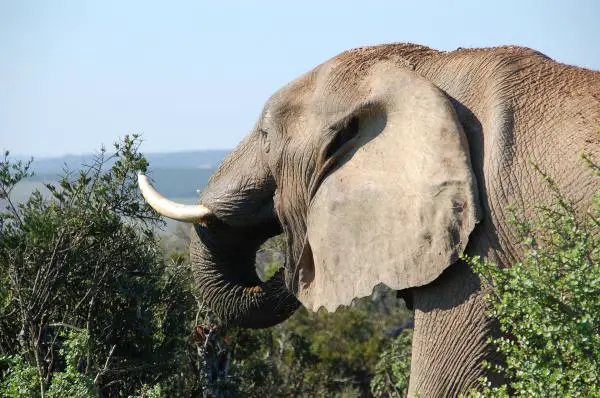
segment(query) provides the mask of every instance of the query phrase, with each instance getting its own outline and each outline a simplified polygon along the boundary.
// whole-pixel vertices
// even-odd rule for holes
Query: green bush
[[[375,373],[370,385],[373,396],[378,397],[402,397],[406,396],[410,372],[411,357],[412,329],[406,329],[399,334],[381,353],[375,368]]]
[[[10,194],[16,184],[31,175],[30,163],[10,162],[7,155],[0,162],[0,198],[6,207],[0,212],[0,355],[5,359],[0,368],[0,382],[4,389],[0,395],[89,396],[96,390],[105,396],[133,393],[146,384],[162,383],[182,391],[199,389],[190,360],[189,332],[195,315],[196,303],[192,293],[189,268],[179,259],[169,260],[161,253],[154,230],[162,224],[159,217],[140,197],[136,182],[137,172],[146,170],[147,162],[138,151],[139,139],[127,137],[117,145],[113,156],[101,151],[92,163],[75,172],[66,171],[58,184],[47,184],[47,193],[35,191],[25,203],[13,203]]]
[[[98,397],[98,391],[92,378],[81,373],[76,368],[79,360],[85,353],[88,342],[88,337],[86,331],[72,332],[66,333],[63,347],[59,351],[67,363],[63,371],[53,372],[50,383],[44,390],[43,395],[50,398],[70,397],[81,398]],[[42,391],[37,368],[26,362],[23,355],[18,355],[0,357],[0,361],[8,367],[2,375],[0,386],[0,397],[42,397]]]
[[[8,355],[0,357],[0,363],[5,367],[0,384],[0,396],[9,398],[32,397],[40,397],[40,382],[36,368],[27,363],[23,357],[19,355]]]
[[[546,174],[541,174],[556,197],[555,205],[541,208],[539,220],[535,223],[517,219],[512,211],[512,223],[516,228],[525,251],[524,260],[508,268],[499,268],[495,264],[476,258],[469,260],[476,270],[488,281],[492,288],[489,298],[492,316],[498,319],[503,336],[492,340],[497,349],[505,358],[504,364],[489,365],[493,370],[505,374],[507,381],[505,385],[498,387],[487,386],[483,391],[471,395],[491,397],[585,397],[600,396],[600,223],[598,217],[600,213],[600,194],[595,197],[595,209],[581,218],[576,216],[574,205],[561,195],[555,183]],[[598,173],[599,168],[588,160],[591,167]]]

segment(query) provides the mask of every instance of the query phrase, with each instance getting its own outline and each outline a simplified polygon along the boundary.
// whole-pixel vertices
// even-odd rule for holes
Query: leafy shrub
[[[372,394],[376,397],[405,397],[407,392],[410,371],[411,357],[412,329],[404,329],[381,353],[375,368],[375,374],[370,384]]]
[[[132,393],[145,384],[163,383],[193,390],[195,381],[188,356],[191,348],[188,339],[196,305],[192,292],[188,267],[178,261],[168,261],[161,252],[154,231],[161,223],[159,217],[140,197],[137,187],[137,172],[146,170],[147,162],[138,151],[140,139],[127,137],[116,145],[113,156],[102,150],[91,164],[74,173],[67,171],[57,184],[46,184],[47,194],[36,190],[25,203],[13,203],[10,194],[16,184],[31,175],[30,163],[10,162],[7,153],[0,165],[0,197],[5,207],[0,213],[0,353],[5,359],[0,383],[6,387],[4,393],[10,396],[8,388],[26,389],[33,396],[87,396],[97,389],[104,395]],[[181,373],[192,373],[192,377],[182,377]]]
[[[5,367],[0,384],[0,396],[9,398],[30,397],[40,397],[40,382],[36,368],[27,363],[23,357],[19,355],[8,355],[0,357],[0,363]]]
[[[98,391],[92,378],[84,375],[77,370],[78,361],[84,354],[84,350],[87,345],[87,335],[84,331],[76,332],[71,331],[67,335],[63,347],[59,350],[68,363],[64,371],[57,371],[52,374],[51,383],[44,391],[44,396],[51,398],[69,397],[78,398],[98,397]],[[0,397],[38,397],[43,396],[37,368],[27,363],[23,355],[18,355],[0,357],[0,361],[8,365],[3,375],[0,385]]]
[[[552,179],[541,173],[555,196],[555,206],[540,208],[541,215],[536,223],[515,218],[513,210],[512,222],[515,226],[525,250],[524,260],[511,267],[502,269],[492,263],[476,258],[469,260],[474,267],[491,285],[492,291],[488,297],[492,307],[491,315],[498,319],[504,336],[491,340],[505,359],[503,364],[489,365],[493,370],[503,373],[507,379],[506,385],[498,387],[487,386],[482,392],[470,395],[492,397],[583,397],[600,396],[600,223],[598,217],[600,213],[600,192],[595,199],[595,208],[582,219],[577,217],[573,204],[563,197]],[[591,167],[598,173],[599,167],[589,161]]]

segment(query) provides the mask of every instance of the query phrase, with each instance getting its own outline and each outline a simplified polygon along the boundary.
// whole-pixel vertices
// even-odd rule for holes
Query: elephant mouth
[[[272,219],[258,225],[244,227],[231,225],[213,216],[206,225],[195,224],[196,233],[207,246],[212,248],[211,253],[217,253],[220,258],[220,263],[231,265],[231,276],[236,275],[235,280],[251,289],[260,288],[262,281],[258,278],[256,270],[256,255],[264,243],[283,232],[280,223]]]

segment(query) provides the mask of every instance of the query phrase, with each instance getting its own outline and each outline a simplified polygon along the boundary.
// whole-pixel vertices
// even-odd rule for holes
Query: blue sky
[[[339,52],[352,47],[390,42],[413,42],[444,50],[466,47],[517,44],[532,47],[562,62],[600,69],[600,2],[596,0],[582,1],[545,1],[505,0],[497,3],[484,1],[304,1],[298,2],[260,1],[58,1],[0,0],[0,147],[18,155],[49,156],[92,152],[130,132],[144,133],[143,152],[151,152],[234,147],[250,130],[266,99],[279,87]]]

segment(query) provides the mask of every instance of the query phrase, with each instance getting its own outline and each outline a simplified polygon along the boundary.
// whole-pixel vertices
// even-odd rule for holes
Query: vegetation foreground
[[[136,186],[136,173],[147,171],[148,163],[138,150],[141,141],[135,136],[115,145],[116,153],[109,155],[103,149],[91,164],[64,176],[56,187],[48,183],[49,197],[35,191],[23,204],[11,201],[11,190],[30,175],[30,163],[10,162],[8,152],[0,163],[0,201],[4,206],[0,214],[0,397],[104,397],[354,396],[404,397],[410,371],[411,315],[394,292],[379,287],[373,295],[335,313],[310,313],[302,309],[286,322],[267,330],[230,329],[214,318],[196,297],[187,254],[188,232],[180,228],[173,238],[159,238],[155,231],[165,224],[142,200]],[[502,365],[489,364],[506,377],[506,384],[497,388],[487,387],[470,395],[501,397],[600,396],[600,196],[586,219],[577,219],[567,198],[562,197],[549,177],[539,172],[555,193],[556,205],[540,209],[539,220],[512,220],[527,252],[523,262],[504,270],[477,258],[467,259],[491,286],[490,314],[498,319],[505,336],[493,341],[506,360]],[[284,249],[282,237],[268,241],[257,255],[259,273],[267,279],[280,265]],[[599,166],[585,157],[589,167],[599,175]]]

